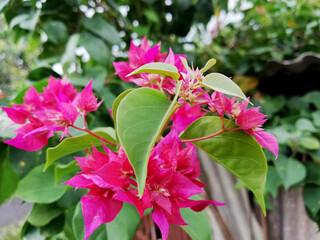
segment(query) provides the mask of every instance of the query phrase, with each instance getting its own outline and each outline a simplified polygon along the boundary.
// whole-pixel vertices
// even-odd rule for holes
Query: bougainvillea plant
[[[47,149],[46,169],[62,156],[82,150],[86,152],[85,157],[75,157],[77,164],[81,169],[70,179],[63,183],[73,187],[88,189],[87,193],[81,200],[86,240],[101,224],[112,222],[119,213],[125,203],[133,204],[141,218],[147,209],[153,209],[152,218],[161,231],[163,239],[168,238],[169,224],[188,225],[179,211],[185,207],[199,212],[209,205],[225,205],[215,201],[192,198],[203,192],[204,184],[199,181],[200,167],[196,152],[196,146],[205,151],[216,161],[241,180],[254,194],[263,211],[265,207],[263,195],[267,169],[266,159],[261,147],[268,148],[277,158],[278,152],[278,145],[274,136],[264,131],[262,126],[266,120],[266,115],[260,113],[258,107],[252,107],[250,101],[233,81],[224,75],[217,73],[204,74],[216,61],[211,59],[203,69],[189,67],[185,55],[175,55],[171,49],[168,54],[162,53],[160,43],[152,48],[144,37],[140,46],[131,43],[129,53],[129,62],[114,62],[115,71],[123,81],[136,83],[142,88],[130,89],[120,94],[113,103],[112,112],[114,123],[114,129],[108,128],[96,131],[88,129],[86,118],[87,114],[98,109],[102,102],[95,97],[92,90],[92,80],[80,93],[65,78],[60,79],[50,78],[48,86],[39,94],[32,86],[25,94],[24,103],[2,108],[14,123],[21,125],[16,131],[16,136],[5,143],[27,151],[36,151],[48,144],[48,139],[57,132],[61,132],[61,142],[57,147]],[[84,135],[73,137],[69,129],[83,131]],[[76,124],[78,118],[82,119],[80,126]]]

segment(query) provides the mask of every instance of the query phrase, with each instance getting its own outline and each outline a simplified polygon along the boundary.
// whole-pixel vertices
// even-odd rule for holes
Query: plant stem
[[[192,139],[183,139],[180,141],[184,143],[191,142],[195,142],[205,140],[216,136],[221,134],[225,132],[228,132],[240,130],[240,128],[236,128],[232,129],[222,129],[217,132],[210,135],[198,138]]]
[[[106,143],[107,143],[113,146],[116,146],[116,143],[110,141],[94,133],[88,129],[87,128],[83,128],[83,129],[73,125],[70,126],[80,131],[82,131],[86,132],[95,137],[99,139],[100,139]]]

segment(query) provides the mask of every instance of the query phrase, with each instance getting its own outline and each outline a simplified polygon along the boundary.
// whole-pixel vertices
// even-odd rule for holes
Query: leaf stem
[[[228,129],[224,128],[215,133],[212,134],[207,136],[197,138],[193,139],[181,139],[181,142],[185,143],[190,142],[195,142],[204,140],[214,137],[223,133],[226,132],[236,131],[242,129],[239,127],[238,128],[230,129]]]
[[[113,145],[111,146],[116,146],[117,144],[102,137],[98,135],[86,128],[80,128],[76,126],[72,125],[69,127],[72,127],[80,131],[82,131],[86,132],[95,137],[102,140],[103,141],[108,144]]]

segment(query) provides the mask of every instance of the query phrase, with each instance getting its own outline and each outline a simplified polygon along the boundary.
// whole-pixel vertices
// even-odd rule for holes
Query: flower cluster
[[[115,218],[120,211],[124,201],[134,205],[142,218],[146,209],[153,207],[153,211],[152,218],[161,231],[163,239],[166,239],[169,231],[169,224],[187,225],[180,213],[180,208],[185,208],[189,207],[195,211],[201,211],[210,204],[221,205],[225,205],[218,202],[206,200],[201,200],[197,201],[188,199],[192,196],[203,192],[202,188],[204,185],[198,179],[200,173],[199,162],[197,158],[194,145],[184,148],[174,128],[170,133],[157,144],[153,149],[150,156],[145,190],[142,197],[138,197],[137,185],[134,172],[121,146],[118,153],[113,152],[105,147],[105,153],[100,152],[93,148],[92,152],[86,157],[80,157],[76,158],[82,170],[80,173],[65,183],[76,188],[86,188],[90,189],[89,193],[81,199],[83,213],[85,224],[85,232],[86,240],[90,236],[97,227],[103,223],[110,222]]]
[[[236,101],[236,97],[229,99],[223,94],[216,91],[211,95],[211,99],[208,104],[211,111],[221,116],[222,118],[226,115],[231,119],[235,120],[236,123],[239,127],[235,130],[242,130],[248,134],[254,136],[256,140],[261,146],[266,148],[270,150],[277,158],[278,155],[278,144],[276,138],[271,134],[267,132],[263,131],[262,125],[266,122],[265,115],[259,112],[260,107],[254,107],[247,109],[248,105],[247,101],[240,102]]]
[[[200,107],[208,105],[210,112],[219,114],[222,118],[226,115],[237,123],[239,127],[234,130],[244,130],[248,135],[253,135],[260,145],[268,149],[276,156],[278,156],[278,146],[276,138],[271,134],[264,131],[262,127],[266,120],[266,115],[259,112],[259,107],[247,109],[248,101],[237,102],[234,96],[231,100],[222,93],[215,90],[211,96],[200,86],[203,79],[202,73],[197,69],[186,69],[180,58],[186,56],[180,55],[175,55],[170,48],[168,56],[160,51],[161,44],[159,42],[154,48],[150,46],[144,37],[140,47],[135,46],[131,41],[129,52],[129,62],[115,62],[114,65],[116,72],[122,80],[133,82],[140,86],[144,86],[166,91],[170,98],[175,92],[177,82],[171,78],[153,74],[146,73],[142,73],[127,77],[125,76],[144,64],[152,62],[162,62],[169,63],[177,67],[182,83],[178,101],[181,106],[174,114],[171,119],[173,123],[173,127],[175,127],[179,133],[183,131],[194,121],[203,116],[208,112]]]
[[[151,47],[145,37],[144,37],[139,48],[131,41],[130,48],[128,54],[129,62],[114,62],[113,64],[117,74],[118,74],[121,79],[127,82],[132,82],[140,86],[145,87],[150,87],[159,90],[164,90],[171,95],[175,93],[176,81],[170,77],[153,74],[143,73],[132,76],[127,77],[128,74],[145,64],[155,62],[162,62],[174,65],[178,70],[180,72],[186,72],[180,57],[186,58],[186,55],[175,55],[171,49],[169,50],[169,54],[165,53],[161,53],[161,45],[160,41],[155,47]]]
[[[97,98],[94,97],[92,89],[92,79],[81,93],[77,93],[77,90],[68,82],[65,77],[61,79],[56,79],[51,76],[47,87],[44,88],[42,93],[39,94],[35,88],[31,87],[25,94],[23,104],[12,104],[12,107],[2,107],[12,121],[16,124],[23,125],[15,131],[17,134],[15,138],[5,141],[5,143],[24,150],[31,151],[36,151],[47,145],[48,139],[54,135],[54,131],[62,131],[61,140],[64,136],[69,134],[69,126],[71,128],[80,114],[84,117],[89,112],[95,111],[100,106],[101,102],[97,103]]]

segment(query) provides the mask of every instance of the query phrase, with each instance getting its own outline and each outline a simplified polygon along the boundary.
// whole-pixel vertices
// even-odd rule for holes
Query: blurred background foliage
[[[261,105],[269,119],[267,127],[276,135],[280,144],[281,155],[277,161],[269,158],[269,171],[265,198],[277,196],[278,189],[285,189],[305,183],[303,195],[309,216],[319,224],[320,214],[320,204],[313,199],[320,199],[320,103],[320,93],[307,88],[302,96],[268,96],[273,93],[256,91],[262,72],[270,61],[291,60],[306,52],[320,53],[320,2],[316,0],[291,0],[281,1],[249,0],[245,1],[205,0],[57,0],[1,0],[0,8],[0,104],[21,103],[24,91],[33,84],[39,91],[45,86],[50,75],[61,77],[66,74],[72,83],[79,87],[84,87],[93,77],[93,87],[99,97],[104,99],[104,106],[94,115],[90,116],[89,126],[101,126],[112,125],[112,121],[107,111],[118,94],[134,85],[119,80],[114,74],[113,61],[126,61],[127,57],[126,53],[132,39],[137,46],[145,35],[153,45],[161,41],[163,51],[168,51],[171,47],[176,54],[186,54],[189,61],[200,67],[210,58],[216,58],[218,62],[213,69],[233,78],[248,94],[253,96],[255,102]],[[23,154],[20,150],[10,148],[10,163],[17,174],[13,179],[22,178],[38,165],[44,162],[44,152]],[[17,184],[5,195],[0,196],[0,203],[5,202],[15,191]],[[24,227],[25,234],[31,231],[29,224]],[[6,131],[1,133],[2,138],[10,137]],[[3,121],[0,126],[5,123],[2,112],[0,117]],[[27,158],[38,159],[31,163]],[[70,194],[64,198],[72,198]],[[79,199],[80,193],[74,199]],[[12,156],[19,156],[14,160]]]

